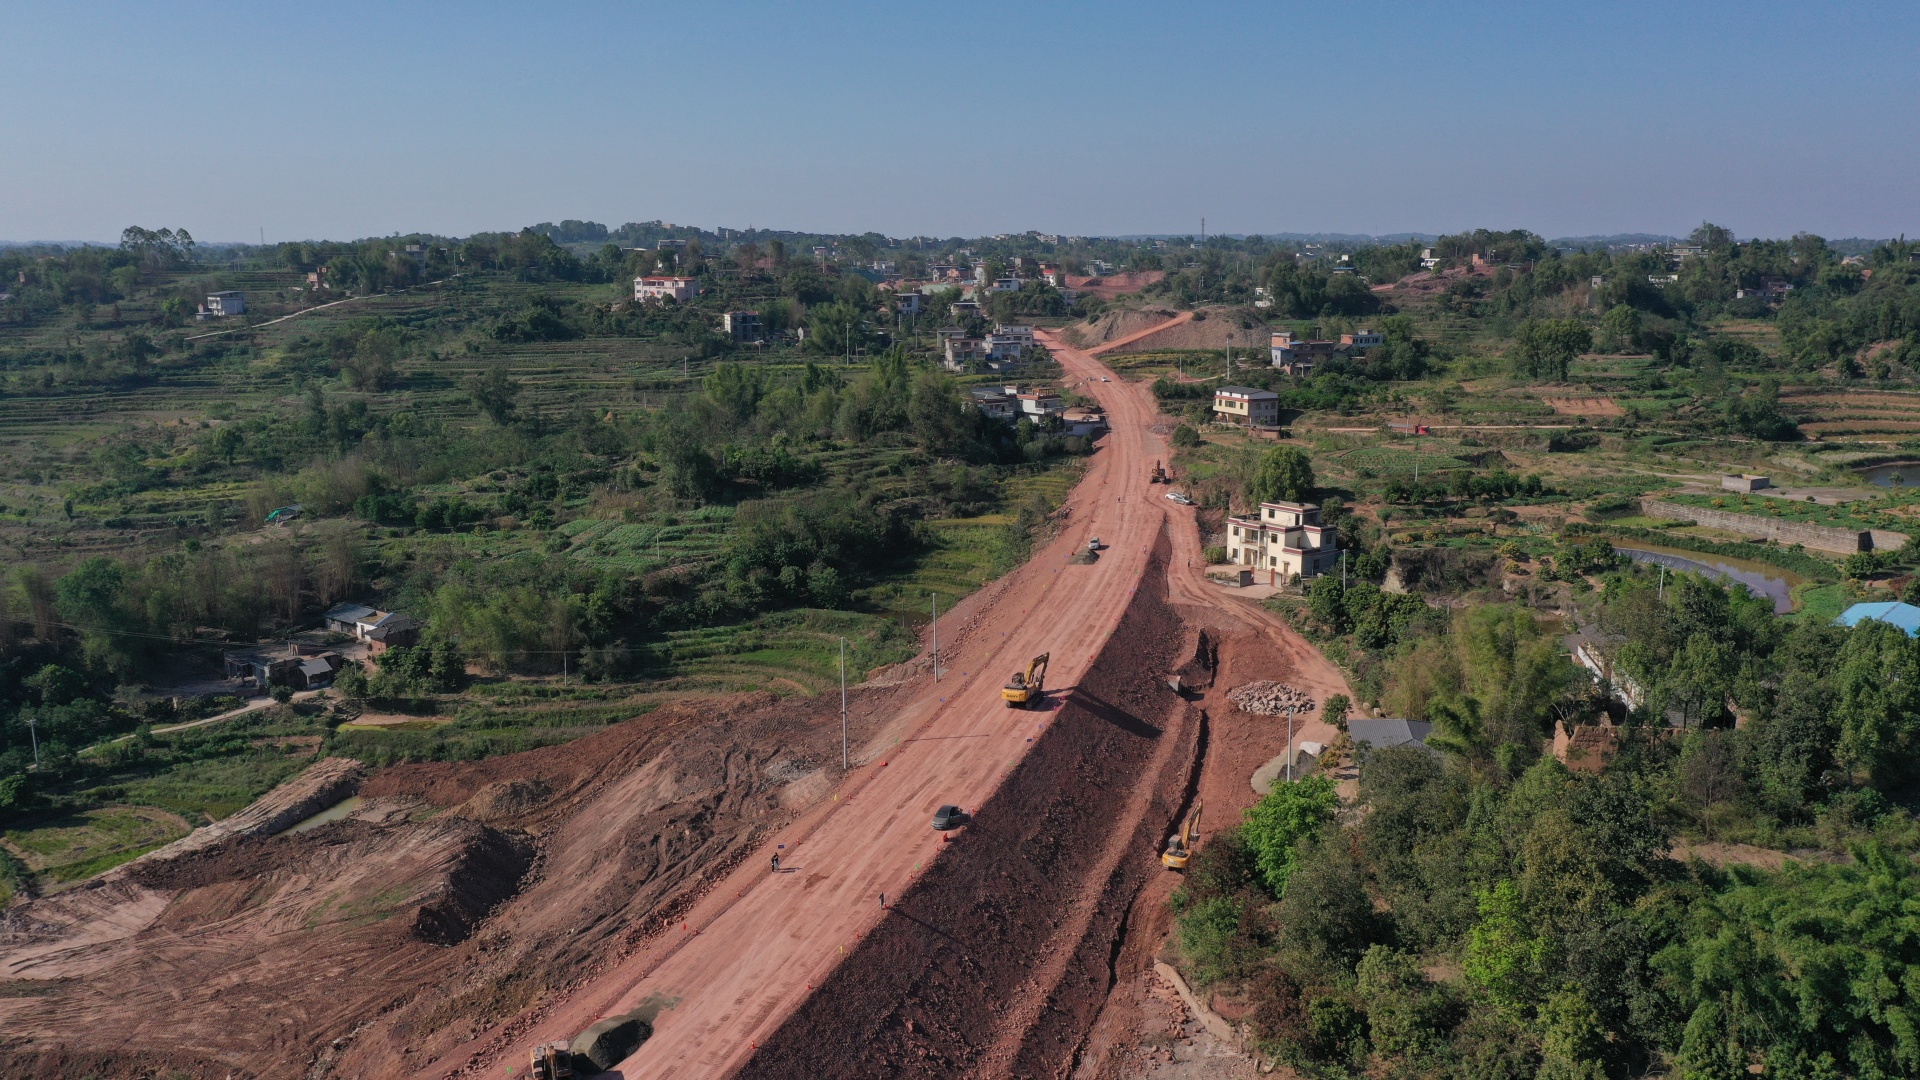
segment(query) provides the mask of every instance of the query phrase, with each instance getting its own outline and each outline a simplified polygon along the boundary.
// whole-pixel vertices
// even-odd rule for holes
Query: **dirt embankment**
[[[1165,279],[1166,271],[1130,271],[1110,275],[1087,277],[1071,275],[1066,278],[1066,284],[1069,289],[1109,300],[1140,291]]]
[[[119,876],[14,908],[0,924],[0,1075],[146,1077],[170,1068],[195,1076],[398,1077],[454,1046],[521,1027],[552,998],[626,952],[747,851],[759,830],[791,816],[782,797],[812,775],[813,763],[839,753],[838,701],[783,701],[761,694],[668,707],[574,743],[482,762],[402,765],[375,774],[359,785],[368,805],[391,808],[376,820],[341,820],[297,835],[233,836],[173,859],[144,861]],[[885,708],[882,691],[856,701],[856,734]]]
[[[1166,307],[1117,309],[1063,329],[1062,334],[1069,342],[1102,355],[1181,350],[1256,349],[1268,346],[1270,335],[1264,320],[1254,310],[1228,307],[1206,307],[1183,313]]]
[[[889,915],[740,1072],[753,1077],[952,1076],[969,1069],[1012,1075],[1054,1074],[1066,1068],[1111,985],[1113,953],[1144,877],[1158,872],[1157,844],[1179,809],[1186,787],[1199,720],[1164,681],[1193,654],[1193,642],[1165,601],[1165,540],[1112,640],[1025,759]]]

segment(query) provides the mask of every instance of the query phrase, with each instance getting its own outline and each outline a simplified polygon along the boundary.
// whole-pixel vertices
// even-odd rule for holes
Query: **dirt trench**
[[[739,1074],[752,1077],[1063,1076],[1115,979],[1113,967],[1136,894],[1148,877],[1162,873],[1157,850],[1186,796],[1200,727],[1199,716],[1165,681],[1197,653],[1195,640],[1166,602],[1164,535],[1142,584],[1110,642],[1027,756],[913,888],[895,902],[890,914],[753,1056]]]

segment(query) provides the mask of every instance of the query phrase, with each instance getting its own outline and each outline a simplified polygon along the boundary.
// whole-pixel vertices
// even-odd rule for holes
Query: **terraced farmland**
[[[1869,442],[1900,442],[1920,435],[1920,392],[1802,390],[1782,392],[1781,407],[1795,418],[1804,432],[1825,437],[1846,436]]]

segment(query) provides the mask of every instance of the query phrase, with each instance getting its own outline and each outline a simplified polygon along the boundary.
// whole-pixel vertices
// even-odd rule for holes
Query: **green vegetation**
[[[1433,722],[1428,744],[1360,752],[1357,807],[1335,809],[1331,781],[1321,775],[1278,787],[1234,829],[1201,848],[1175,901],[1181,959],[1197,982],[1235,987],[1252,1006],[1251,1025],[1262,1048],[1308,1076],[1591,1077],[1735,1077],[1758,1065],[1771,1075],[1895,1076],[1920,1068],[1920,1047],[1902,1018],[1918,1004],[1907,913],[1920,898],[1920,824],[1912,815],[1920,704],[1907,700],[1920,667],[1920,642],[1885,624],[1842,629],[1823,618],[1777,619],[1766,602],[1691,574],[1653,575],[1565,544],[1550,557],[1559,564],[1588,560],[1604,586],[1576,596],[1574,617],[1636,689],[1638,705],[1608,698],[1565,654],[1559,617],[1478,597],[1463,552],[1448,567],[1392,555],[1421,589],[1468,602],[1450,616],[1418,602],[1384,635],[1361,627],[1381,596],[1319,580],[1296,616],[1338,656],[1363,660],[1355,686],[1394,714]],[[1546,750],[1556,730],[1611,712],[1620,736],[1602,771],[1572,772]],[[1725,866],[1675,858],[1675,843],[1736,845]],[[1736,851],[1794,850],[1782,870]]]
[[[988,328],[949,290],[925,296],[917,316],[850,264],[788,258],[806,238],[782,233],[718,240],[652,223],[614,229],[570,222],[463,239],[427,236],[209,251],[178,231],[129,229],[119,249],[8,249],[0,255],[0,495],[0,537],[19,553],[0,589],[0,825],[37,834],[56,821],[118,805],[166,809],[196,823],[232,812],[324,751],[377,761],[470,758],[564,741],[643,713],[670,695],[758,690],[815,695],[836,682],[841,638],[856,675],[909,657],[935,596],[943,609],[1023,560],[1090,448],[1052,423],[1000,422],[971,407],[966,388],[988,375],[940,370],[934,327]],[[298,635],[324,645],[318,614],[347,599],[403,612],[425,623],[422,642],[344,669],[326,700],[169,735],[154,730],[240,704],[205,692],[225,647]],[[996,298],[993,314],[1024,319],[1065,314],[1060,294],[1046,286]],[[688,302],[633,300],[634,279],[647,273],[693,277],[701,292]],[[229,288],[247,294],[246,315],[202,322],[194,317],[202,297]],[[724,333],[723,312],[757,311],[760,332]],[[850,259],[879,257],[873,238],[835,238]],[[1059,371],[1038,349],[1021,377],[1046,380]],[[348,724],[382,710],[417,720]]]

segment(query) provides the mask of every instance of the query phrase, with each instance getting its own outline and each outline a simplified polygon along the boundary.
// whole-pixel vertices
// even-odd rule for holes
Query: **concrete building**
[[[1018,419],[1018,405],[1013,395],[1007,392],[1005,388],[993,387],[972,387],[969,392],[972,405],[986,415],[995,419],[1010,422]],[[1017,388],[1013,388],[1013,392],[1017,394]]]
[[[1279,397],[1277,393],[1250,387],[1229,385],[1217,388],[1212,411],[1217,421],[1253,426],[1277,426],[1279,413]]]
[[[924,295],[917,291],[901,291],[896,293],[895,297],[899,312],[903,315],[916,316],[923,310]]]
[[[300,643],[284,643],[225,653],[225,677],[248,683],[258,691],[265,692],[273,686],[282,685],[297,690],[314,689],[330,685],[334,677],[345,665],[345,660],[338,652]]]
[[[742,343],[762,341],[765,336],[759,313],[751,311],[734,311],[724,313],[722,317],[723,332],[730,336],[733,341]]]
[[[1016,397],[1022,415],[1037,421],[1062,414],[1065,410],[1064,402],[1057,394],[1049,390],[1020,391]]]
[[[361,604],[343,603],[328,610],[323,616],[323,629],[348,635],[359,641],[374,641],[374,633],[384,628],[390,631],[397,627],[409,627],[417,631],[422,624],[408,616],[378,610]]]
[[[986,355],[989,359],[1002,360],[1017,360],[1022,358],[1026,347],[1031,344],[1031,337],[1024,340],[1019,336],[1007,334],[996,331],[991,333],[985,338],[983,346]]]
[[[996,324],[994,334],[1018,343],[1024,348],[1032,348],[1035,344],[1035,340],[1033,327],[1029,325]]]
[[[699,294],[700,288],[697,278],[681,276],[645,276],[635,279],[634,296],[635,301],[659,300],[688,301]]]
[[[242,315],[246,310],[244,294],[238,291],[223,291],[209,294],[206,299],[206,307],[208,314],[214,317],[228,317]]]
[[[986,355],[985,343],[981,339],[964,337],[946,337],[942,339],[943,349],[943,366],[952,371],[964,371],[971,365],[984,359]]]
[[[1254,515],[1228,517],[1228,561],[1235,565],[1268,571],[1274,581],[1289,581],[1296,575],[1303,580],[1314,578],[1334,568],[1339,558],[1336,528],[1321,525],[1319,505],[1307,503],[1263,502]]]
[[[1384,346],[1384,334],[1364,329],[1360,329],[1353,333],[1340,335],[1340,347],[1350,352],[1358,353]]]

